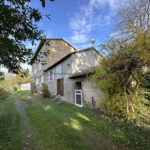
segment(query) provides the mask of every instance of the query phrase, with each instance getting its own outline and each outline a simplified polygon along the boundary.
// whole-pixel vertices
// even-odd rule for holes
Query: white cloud
[[[96,13],[95,9],[96,10],[102,10],[104,5],[109,5],[110,7],[110,9],[114,9],[116,6],[117,1],[120,1],[118,0],[90,0],[88,4],[86,5],[80,6],[76,9],[78,10],[70,20],[69,25],[69,29],[72,30],[72,34],[71,41],[74,43],[84,43],[90,40],[88,34],[95,29],[99,28],[101,26],[108,25],[110,22],[110,14],[104,15],[105,14],[101,15],[100,13]]]

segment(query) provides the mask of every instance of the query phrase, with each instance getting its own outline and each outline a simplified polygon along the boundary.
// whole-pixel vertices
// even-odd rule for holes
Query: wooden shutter
[[[64,84],[63,79],[60,79],[60,86],[59,84],[60,90],[60,95],[63,96],[64,94]]]

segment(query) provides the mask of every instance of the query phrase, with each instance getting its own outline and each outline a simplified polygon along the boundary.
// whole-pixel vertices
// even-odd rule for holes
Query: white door
[[[82,90],[75,90],[75,105],[80,107],[84,107],[82,105]]]

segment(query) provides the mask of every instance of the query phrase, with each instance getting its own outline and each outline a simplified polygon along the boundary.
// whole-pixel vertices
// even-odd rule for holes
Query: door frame
[[[57,80],[57,95],[58,95],[63,96],[64,96],[64,83],[64,79],[62,78],[58,79]],[[63,84],[62,87],[63,85],[62,89],[63,87],[63,93],[62,91],[63,94],[61,95],[60,94],[60,80],[62,80]]]
[[[82,90],[75,90],[75,105],[79,107],[83,107],[82,96]],[[76,95],[81,95],[81,105],[77,104],[76,101]],[[79,92],[81,93],[76,93]]]

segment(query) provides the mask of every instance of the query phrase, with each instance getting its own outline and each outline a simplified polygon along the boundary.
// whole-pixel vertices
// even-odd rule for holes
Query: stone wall
[[[102,98],[104,95],[103,91],[99,88],[96,89],[91,87],[92,84],[93,86],[94,82],[87,78],[86,79],[85,78],[83,82],[82,80],[82,84],[83,100],[83,106],[86,107],[93,108],[99,110],[103,109],[101,108]]]

